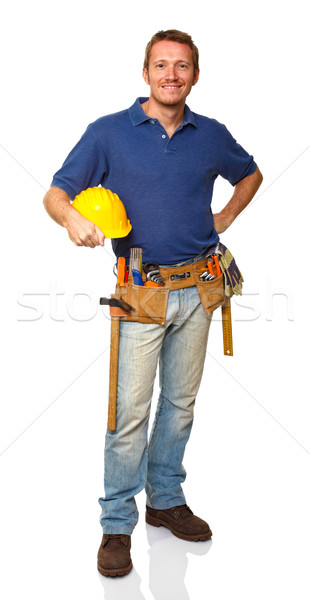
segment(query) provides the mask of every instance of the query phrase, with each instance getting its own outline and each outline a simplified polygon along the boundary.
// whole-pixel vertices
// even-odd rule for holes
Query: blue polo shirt
[[[62,167],[54,176],[52,184],[67,192],[71,199],[87,188],[100,185],[118,194],[124,204],[133,229],[127,237],[111,240],[116,257],[125,256],[128,260],[131,247],[141,247],[143,251],[143,262],[152,261],[162,264],[173,264],[196,256],[218,242],[219,237],[213,226],[211,203],[214,183],[219,174],[233,185],[256,170],[256,165],[253,159],[236,141],[225,127],[217,121],[194,113],[185,105],[184,121],[170,139],[158,120],[146,116],[141,106],[148,98],[139,98],[129,109],[103,117],[90,124],[80,140],[67,157]]]

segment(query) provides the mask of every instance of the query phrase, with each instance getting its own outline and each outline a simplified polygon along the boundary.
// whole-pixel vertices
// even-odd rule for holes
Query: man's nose
[[[172,66],[170,67],[168,67],[165,75],[166,79],[170,81],[177,79],[177,75],[176,68]]]

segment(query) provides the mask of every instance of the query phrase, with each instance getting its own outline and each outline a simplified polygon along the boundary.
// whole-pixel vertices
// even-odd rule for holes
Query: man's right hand
[[[77,246],[85,246],[93,248],[99,245],[104,246],[104,241],[105,237],[100,228],[91,221],[84,217],[77,211],[73,209],[74,212],[71,211],[64,220],[64,226],[66,227],[70,240]]]

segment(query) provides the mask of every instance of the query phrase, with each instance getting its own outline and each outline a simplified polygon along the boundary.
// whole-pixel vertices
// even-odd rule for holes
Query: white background
[[[309,133],[309,53],[306,2],[264,1],[254,4],[241,0],[216,2],[120,2],[56,0],[50,3],[11,1],[1,16],[1,214],[2,274],[1,313],[2,366],[0,479],[1,597],[10,600],[26,595],[35,600],[40,598],[179,600],[234,598],[242,599],[309,599],[309,469],[308,314],[309,282],[307,260]],[[265,178],[255,201],[221,238],[234,254],[245,278],[244,296],[233,303],[234,358],[223,356],[220,317],[215,315],[204,376],[196,408],[196,420],[184,463],[188,473],[185,489],[188,504],[211,524],[214,541],[194,544],[175,539],[169,531],[147,527],[144,522],[144,492],[137,497],[141,517],[133,536],[134,571],[126,578],[110,581],[97,574],[96,556],[101,538],[99,496],[103,494],[103,452],[107,410],[109,320],[98,304],[99,297],[111,293],[113,259],[109,241],[105,249],[76,248],[43,210],[42,198],[55,172],[91,120],[130,106],[137,96],[149,93],[141,77],[144,47],[154,32],[174,27],[190,33],[200,49],[201,78],[187,102],[192,109],[224,122],[235,137],[254,156]],[[226,182],[217,181],[214,198],[214,213],[226,203],[233,191]]]

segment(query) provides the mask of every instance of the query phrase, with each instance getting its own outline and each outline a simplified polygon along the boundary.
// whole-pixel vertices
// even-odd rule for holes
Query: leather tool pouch
[[[132,283],[128,283],[123,287],[117,286],[117,291],[116,295],[111,297],[118,297],[127,302],[133,309],[127,314],[120,315],[120,319],[126,321],[131,321],[145,323],[157,323],[155,324],[165,325],[166,317],[166,312],[168,300],[169,290],[167,286],[155,288],[139,286]]]
[[[213,280],[209,281],[201,281],[200,279],[201,271],[196,270],[194,272],[196,284],[200,298],[201,303],[206,314],[210,314],[220,306],[224,304],[225,300],[224,279],[223,273],[218,277]]]
[[[110,297],[122,299],[133,308],[127,314],[124,310],[117,308],[110,309],[111,316],[119,317],[123,321],[129,321],[165,325],[167,304],[170,290],[188,287],[196,285],[205,314],[207,315],[225,303],[224,278],[223,273],[218,277],[210,281],[200,281],[200,275],[205,269],[205,258],[200,261],[192,264],[171,269],[161,269],[161,274],[165,281],[164,287],[150,287],[135,285],[131,279],[123,286],[116,285],[115,295]]]

